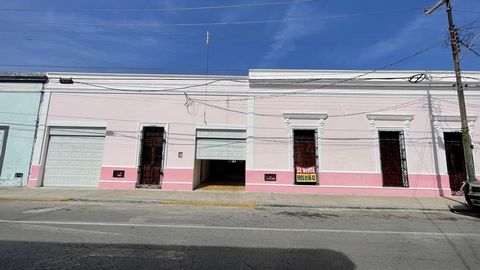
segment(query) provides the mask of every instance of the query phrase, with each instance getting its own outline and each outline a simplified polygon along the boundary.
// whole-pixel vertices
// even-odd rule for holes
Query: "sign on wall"
[[[309,167],[304,167],[296,166],[296,182],[299,183],[316,183],[317,181],[316,167],[315,166]]]

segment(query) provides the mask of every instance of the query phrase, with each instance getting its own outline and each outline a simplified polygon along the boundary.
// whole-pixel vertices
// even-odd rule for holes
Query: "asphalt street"
[[[453,213],[446,211],[413,211],[295,208],[227,207],[118,203],[71,203],[9,202],[3,201],[0,208],[0,269],[480,269],[480,215],[473,213]]]

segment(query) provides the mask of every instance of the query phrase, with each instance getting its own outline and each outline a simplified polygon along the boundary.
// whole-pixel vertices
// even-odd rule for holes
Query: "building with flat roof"
[[[27,184],[34,141],[36,133],[36,125],[41,98],[44,84],[48,81],[45,74],[37,73],[2,73],[0,76],[0,186],[24,186]]]
[[[465,178],[459,115],[454,76],[453,72],[429,71],[385,71],[379,72],[305,70],[250,70],[249,76],[199,76],[65,73],[49,73],[39,117],[38,132],[28,186],[123,188],[158,188],[170,190],[192,190],[211,187],[250,191],[334,194],[419,196],[449,196],[459,193],[460,184]],[[479,144],[477,117],[480,112],[480,72],[464,72],[464,79],[470,130],[474,144]],[[475,161],[479,161],[480,153],[474,149]]]

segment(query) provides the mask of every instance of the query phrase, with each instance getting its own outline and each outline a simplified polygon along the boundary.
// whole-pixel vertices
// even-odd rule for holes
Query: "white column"
[[[42,161],[43,152],[45,144],[47,141],[47,119],[50,102],[51,92],[46,92],[43,96],[43,100],[41,100],[39,115],[38,131],[34,145],[32,160],[32,165],[39,165]]]
[[[255,138],[254,140],[255,134],[255,97],[251,96],[253,97],[249,97],[248,102],[248,108],[247,131],[247,142],[246,140],[247,145],[246,166],[246,170],[251,170],[255,169]]]

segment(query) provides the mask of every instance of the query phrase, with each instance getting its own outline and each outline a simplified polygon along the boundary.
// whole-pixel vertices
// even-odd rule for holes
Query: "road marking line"
[[[106,235],[110,235],[117,236],[121,234],[117,233],[99,231],[85,230],[81,229],[67,228],[58,227],[45,225],[31,224],[20,224],[20,226],[25,228],[28,229],[35,230],[48,231],[56,233],[61,232],[72,233],[76,234],[80,233],[93,234]]]
[[[65,209],[67,207],[65,206],[61,207],[52,207],[36,209],[28,210],[22,212],[22,214],[36,214],[52,212],[59,210]]]
[[[311,229],[289,228],[273,228],[251,227],[218,226],[197,225],[179,224],[146,224],[124,223],[94,222],[80,222],[58,221],[33,221],[11,220],[0,220],[0,223],[21,224],[35,224],[58,225],[96,226],[117,227],[131,227],[154,228],[188,229],[213,230],[226,230],[249,231],[283,232],[295,232],[318,233],[349,233],[353,234],[392,235],[411,235],[420,236],[463,237],[480,237],[480,234],[474,233],[446,233],[440,232],[396,231],[357,230],[324,229]]]
[[[49,198],[29,198],[25,197],[7,196],[0,196],[0,201],[18,201],[23,202],[21,201],[28,202],[67,202],[73,200],[69,197]]]

